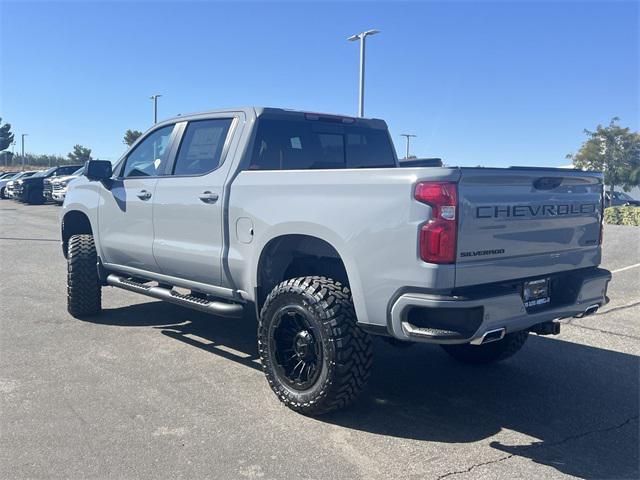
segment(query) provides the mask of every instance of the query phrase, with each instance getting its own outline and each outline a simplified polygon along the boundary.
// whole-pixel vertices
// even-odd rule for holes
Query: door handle
[[[205,191],[199,195],[199,199],[205,203],[213,204],[213,203],[217,202],[218,198],[219,198],[218,194],[214,193],[210,191]]]
[[[143,189],[138,192],[137,195],[141,200],[147,200],[151,198],[152,194],[146,190]]]

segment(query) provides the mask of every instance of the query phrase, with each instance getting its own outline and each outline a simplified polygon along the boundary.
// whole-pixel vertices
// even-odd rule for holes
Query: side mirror
[[[90,180],[95,180],[100,181],[107,180],[111,178],[113,173],[112,170],[112,165],[110,161],[100,160],[90,160],[85,163],[84,171],[84,175]]]

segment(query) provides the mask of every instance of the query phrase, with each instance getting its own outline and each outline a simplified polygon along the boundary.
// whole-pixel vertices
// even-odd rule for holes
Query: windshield
[[[614,192],[613,196],[615,197],[613,198],[624,200],[633,200],[633,198],[627,194],[622,192]]]

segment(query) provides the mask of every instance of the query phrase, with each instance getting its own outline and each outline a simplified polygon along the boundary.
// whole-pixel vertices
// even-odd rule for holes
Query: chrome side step
[[[238,303],[227,303],[219,301],[213,301],[188,295],[181,294],[170,289],[158,286],[149,286],[115,274],[109,274],[106,280],[107,284],[116,287],[179,305],[184,307],[193,309],[216,315],[227,317],[241,317],[243,313],[243,305]]]

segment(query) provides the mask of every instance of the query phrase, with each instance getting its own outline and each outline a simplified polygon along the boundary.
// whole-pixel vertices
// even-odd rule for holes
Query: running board
[[[236,303],[227,303],[219,301],[212,301],[188,295],[181,294],[167,288],[156,286],[151,286],[114,274],[109,274],[106,280],[106,284],[116,287],[172,303],[185,307],[224,317],[242,317],[243,313],[243,305]]]

